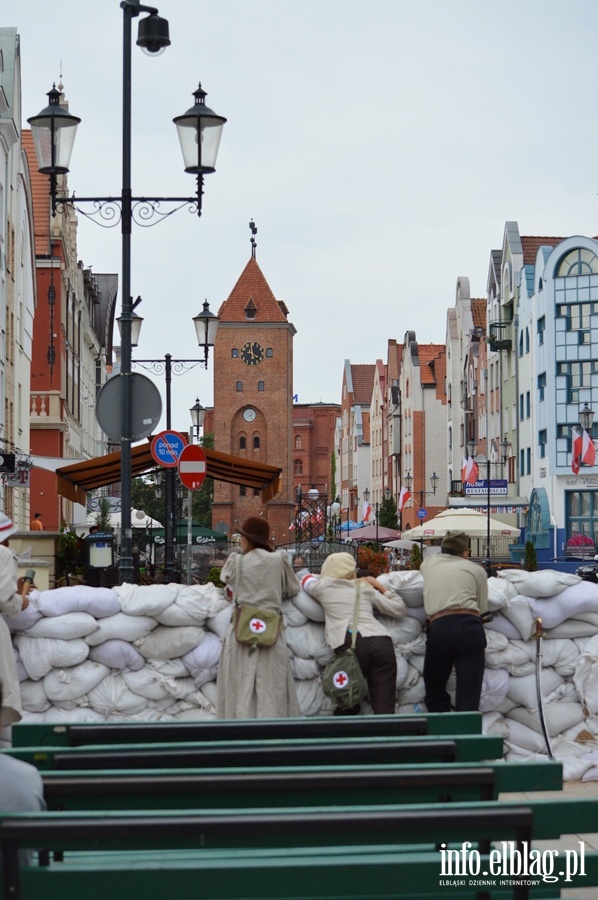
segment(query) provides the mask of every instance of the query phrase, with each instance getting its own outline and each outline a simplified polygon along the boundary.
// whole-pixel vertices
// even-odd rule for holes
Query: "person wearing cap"
[[[3,543],[17,530],[8,516],[0,513],[0,612],[10,617],[15,615],[27,608],[29,601],[27,594],[34,585],[29,584],[25,587],[24,579],[18,577],[18,565],[16,555]],[[1,726],[5,728],[20,720],[22,715],[19,681],[16,668],[16,662],[9,628],[3,616],[0,616],[0,680],[3,685],[3,700],[1,710]]]
[[[274,718],[300,715],[290,663],[290,659],[283,628],[273,646],[261,646],[256,649],[236,641],[232,623],[227,630],[220,657],[217,681],[217,714],[219,718]],[[268,521],[261,517],[248,517],[240,528],[241,553],[231,553],[221,571],[220,579],[227,584],[227,595],[240,604],[254,605],[268,611],[281,612],[283,600],[299,593],[300,586],[285,551],[275,552]]]
[[[367,681],[370,703],[375,714],[394,714],[396,710],[396,688],[397,668],[396,657],[392,640],[384,626],[374,615],[374,608],[386,615],[396,618],[403,618],[407,611],[403,601],[397,593],[384,587],[378,580],[371,576],[360,579],[361,589],[357,623],[356,653],[362,671]],[[301,581],[302,588],[322,605],[325,613],[325,634],[327,645],[338,654],[351,645],[356,593],[356,564],[354,556],[346,551],[329,554],[323,563],[319,577],[312,574],[305,575]],[[361,711],[358,705],[347,710],[335,709],[335,715],[356,715]]]
[[[469,560],[469,537],[462,531],[448,531],[442,541],[440,553],[426,558],[420,567],[424,582],[424,606],[428,619],[427,636],[424,665],[425,703],[429,712],[450,712],[451,702],[446,686],[454,666],[456,678],[455,709],[461,711],[478,711],[484,670],[486,639],[481,617],[488,610],[488,593],[487,578],[483,568]]]

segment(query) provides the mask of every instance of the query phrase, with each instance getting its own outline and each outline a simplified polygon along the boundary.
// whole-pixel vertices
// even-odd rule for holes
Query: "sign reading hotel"
[[[473,484],[464,483],[465,496],[488,496],[488,484],[487,480],[478,480]],[[508,495],[508,484],[507,480],[494,480],[490,479],[490,495]]]

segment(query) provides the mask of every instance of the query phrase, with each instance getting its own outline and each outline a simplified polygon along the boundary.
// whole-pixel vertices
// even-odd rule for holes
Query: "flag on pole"
[[[466,459],[463,459],[462,468],[462,483],[474,484],[477,481],[479,472],[477,463],[475,461],[471,456]]]
[[[590,434],[587,430],[583,430],[581,456],[581,460],[584,465],[593,466],[596,461],[596,449]]]
[[[582,451],[583,439],[582,434],[580,434],[572,428],[573,439],[572,444],[572,460],[571,467],[574,474],[578,474],[579,472],[582,460]]]
[[[372,506],[366,501],[364,501],[363,504],[362,521],[367,522],[373,510]]]
[[[402,511],[406,504],[411,500],[412,496],[409,491],[405,487],[401,487],[398,504],[398,510]]]

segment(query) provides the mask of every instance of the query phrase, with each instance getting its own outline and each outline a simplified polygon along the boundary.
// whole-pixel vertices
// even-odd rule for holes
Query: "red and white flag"
[[[372,514],[373,510],[372,506],[366,501],[364,501],[363,506],[362,517],[362,521],[367,523],[371,514]]]
[[[411,500],[412,496],[407,488],[401,487],[398,503],[398,510],[402,511],[405,506]]]
[[[593,466],[596,461],[596,449],[593,441],[588,431],[583,430],[581,456],[581,460],[584,465]]]
[[[573,429],[571,429],[573,434],[572,449],[572,460],[571,467],[574,474],[578,474],[580,469],[582,458],[582,450],[583,436]]]
[[[477,463],[475,461],[472,457],[463,460],[462,467],[462,482],[474,485],[477,480],[479,472]]]

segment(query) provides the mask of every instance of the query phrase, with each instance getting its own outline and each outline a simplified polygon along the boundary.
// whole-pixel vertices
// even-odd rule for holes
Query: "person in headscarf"
[[[220,658],[217,680],[217,714],[219,718],[274,718],[300,715],[283,627],[273,646],[260,646],[255,648],[237,641],[231,623],[225,637]],[[221,571],[220,579],[227,584],[227,595],[237,603],[256,606],[264,610],[281,613],[282,601],[299,593],[300,586],[285,551],[275,552],[268,521],[261,517],[248,517],[239,530],[242,553],[231,553]]]

